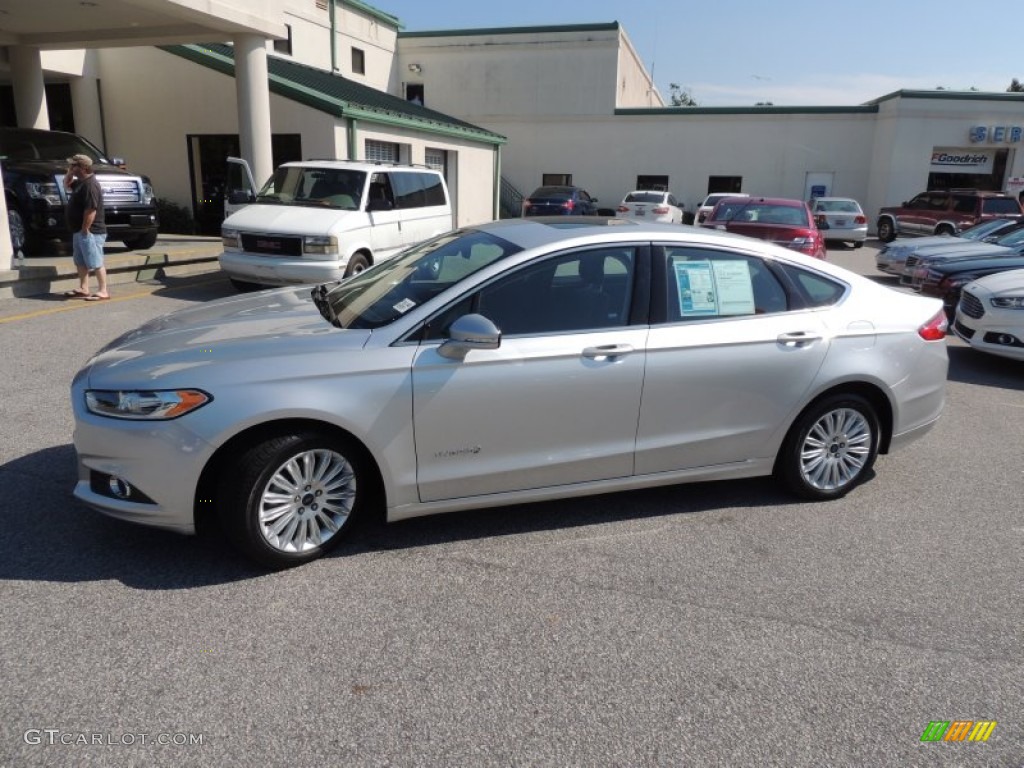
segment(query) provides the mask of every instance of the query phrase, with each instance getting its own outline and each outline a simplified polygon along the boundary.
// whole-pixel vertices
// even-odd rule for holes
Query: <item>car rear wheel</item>
[[[956,234],[952,226],[943,224],[937,227],[934,234],[941,236],[943,235],[950,236]]]
[[[244,552],[257,561],[273,568],[291,567],[316,559],[339,543],[366,502],[371,486],[361,452],[345,441],[317,433],[304,431],[265,440],[242,452],[235,460],[220,487],[219,506],[224,529],[231,540]]]
[[[366,256],[362,253],[355,253],[349,260],[345,273],[345,277],[360,273],[369,267],[369,262]]]
[[[842,497],[865,478],[873,465],[878,451],[880,429],[877,414],[870,403],[859,395],[841,394],[828,397],[813,404],[797,419],[782,446],[776,464],[776,476],[798,496],[816,500],[828,500]]]
[[[886,218],[884,219],[880,219],[877,224],[877,232],[879,240],[886,243],[893,241],[896,237],[894,225],[891,219]]]

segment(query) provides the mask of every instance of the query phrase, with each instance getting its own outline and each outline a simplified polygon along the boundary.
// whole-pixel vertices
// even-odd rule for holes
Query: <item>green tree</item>
[[[1024,84],[1016,78],[1013,78],[1008,88],[1007,87],[1007,92],[1013,92],[1017,93],[1024,92]]]
[[[674,83],[670,83],[670,101],[673,106],[680,106],[695,107],[699,105],[692,95],[689,89],[684,88],[678,84]]]

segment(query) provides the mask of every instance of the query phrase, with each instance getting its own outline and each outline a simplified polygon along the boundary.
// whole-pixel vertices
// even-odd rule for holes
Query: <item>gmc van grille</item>
[[[302,238],[275,235],[253,234],[242,233],[241,237],[243,249],[245,252],[277,256],[302,256]]]

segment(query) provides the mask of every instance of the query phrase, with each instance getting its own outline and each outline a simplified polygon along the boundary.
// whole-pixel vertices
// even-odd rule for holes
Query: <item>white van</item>
[[[224,252],[219,256],[220,266],[237,287],[276,286],[333,281],[352,275],[414,244],[453,229],[452,209],[445,181],[438,170],[422,167],[335,160],[313,160],[281,164],[258,194],[234,193],[228,198],[231,204],[245,203],[225,219],[221,227]],[[231,157],[229,161],[242,165],[251,184],[251,175],[243,161]]]

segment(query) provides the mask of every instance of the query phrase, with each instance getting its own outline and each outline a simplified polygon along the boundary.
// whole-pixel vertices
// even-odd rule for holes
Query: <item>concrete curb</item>
[[[113,285],[161,280],[165,277],[204,273],[219,270],[218,257],[222,250],[219,238],[161,237],[153,248],[145,251],[131,251],[111,252],[109,248],[104,258],[109,284]],[[61,255],[25,258],[20,266],[15,269],[0,272],[0,299],[41,295],[73,289],[78,285],[76,270],[69,252]],[[90,283],[95,286],[94,277]]]

